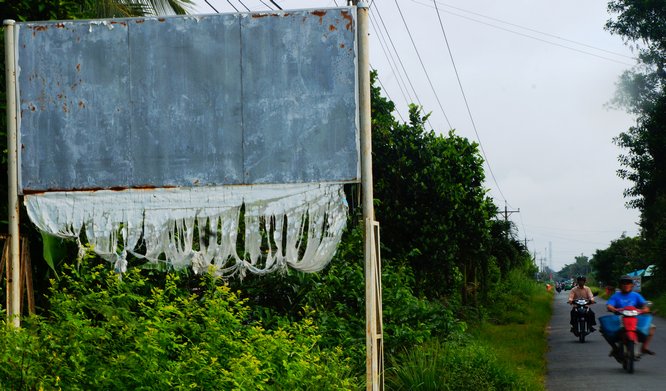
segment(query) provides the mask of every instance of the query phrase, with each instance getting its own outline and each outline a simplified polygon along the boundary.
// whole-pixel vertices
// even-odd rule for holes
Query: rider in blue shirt
[[[647,302],[641,294],[633,291],[633,279],[629,276],[622,276],[619,281],[620,285],[620,291],[612,295],[607,302],[607,307],[608,311],[613,312],[628,306],[632,306],[642,310],[642,312],[649,312],[649,307],[645,305]],[[641,351],[644,354],[654,355],[655,353],[647,348],[654,334],[655,328],[653,324],[649,330],[649,334],[645,339],[642,346]]]

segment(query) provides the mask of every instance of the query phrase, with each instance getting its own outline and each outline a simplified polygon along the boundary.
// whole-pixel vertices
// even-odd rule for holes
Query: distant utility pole
[[[528,240],[529,242],[533,241],[533,239],[529,239],[525,237],[524,240],[524,244],[526,251],[528,247]]]
[[[508,222],[508,216],[513,213],[519,213],[520,211],[519,207],[517,210],[508,210],[507,205],[505,202],[504,215],[505,222]]]

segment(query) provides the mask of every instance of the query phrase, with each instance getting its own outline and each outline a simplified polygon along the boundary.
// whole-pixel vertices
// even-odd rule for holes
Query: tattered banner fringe
[[[347,207],[342,184],[294,184],[290,185],[262,185],[110,191],[51,192],[25,196],[25,203],[29,217],[40,230],[62,238],[72,238],[80,242],[82,231],[95,252],[110,262],[121,272],[126,271],[128,253],[154,263],[165,262],[180,270],[189,266],[198,274],[211,269],[220,276],[244,275],[248,271],[261,275],[288,266],[306,272],[315,272],[324,268],[332,259],[346,223]],[[244,253],[240,257],[237,251],[240,214],[244,204]],[[199,250],[194,249],[195,231],[199,240]],[[145,248],[145,254],[134,251],[138,245]]]

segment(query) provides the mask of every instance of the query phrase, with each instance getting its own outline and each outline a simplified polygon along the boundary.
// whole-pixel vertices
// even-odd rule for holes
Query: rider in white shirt
[[[590,288],[585,285],[586,281],[586,277],[581,275],[577,277],[577,286],[573,287],[570,291],[568,299],[568,303],[573,305],[573,302],[578,299],[584,299],[588,300],[591,304],[595,304],[594,296]],[[588,307],[587,315],[587,319],[591,332],[596,330],[593,326],[597,325],[594,312]],[[573,330],[575,315],[575,310],[573,307],[571,311],[571,316],[570,323],[572,327],[571,330],[572,332]]]

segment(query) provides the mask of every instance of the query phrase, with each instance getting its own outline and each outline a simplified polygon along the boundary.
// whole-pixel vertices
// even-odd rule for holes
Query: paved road
[[[570,306],[566,303],[568,292],[555,293],[553,308],[553,315],[548,332],[549,351],[547,355],[548,366],[546,384],[547,391],[567,390],[605,391],[620,390],[625,391],[666,390],[666,320],[656,317],[654,323],[658,327],[650,348],[658,354],[654,356],[643,356],[641,360],[635,363],[635,370],[633,374],[626,373],[617,361],[608,355],[610,347],[598,331],[587,336],[585,343],[580,343],[576,337],[570,332],[569,317]],[[599,300],[592,308],[597,316],[609,314],[605,309],[605,301]]]

